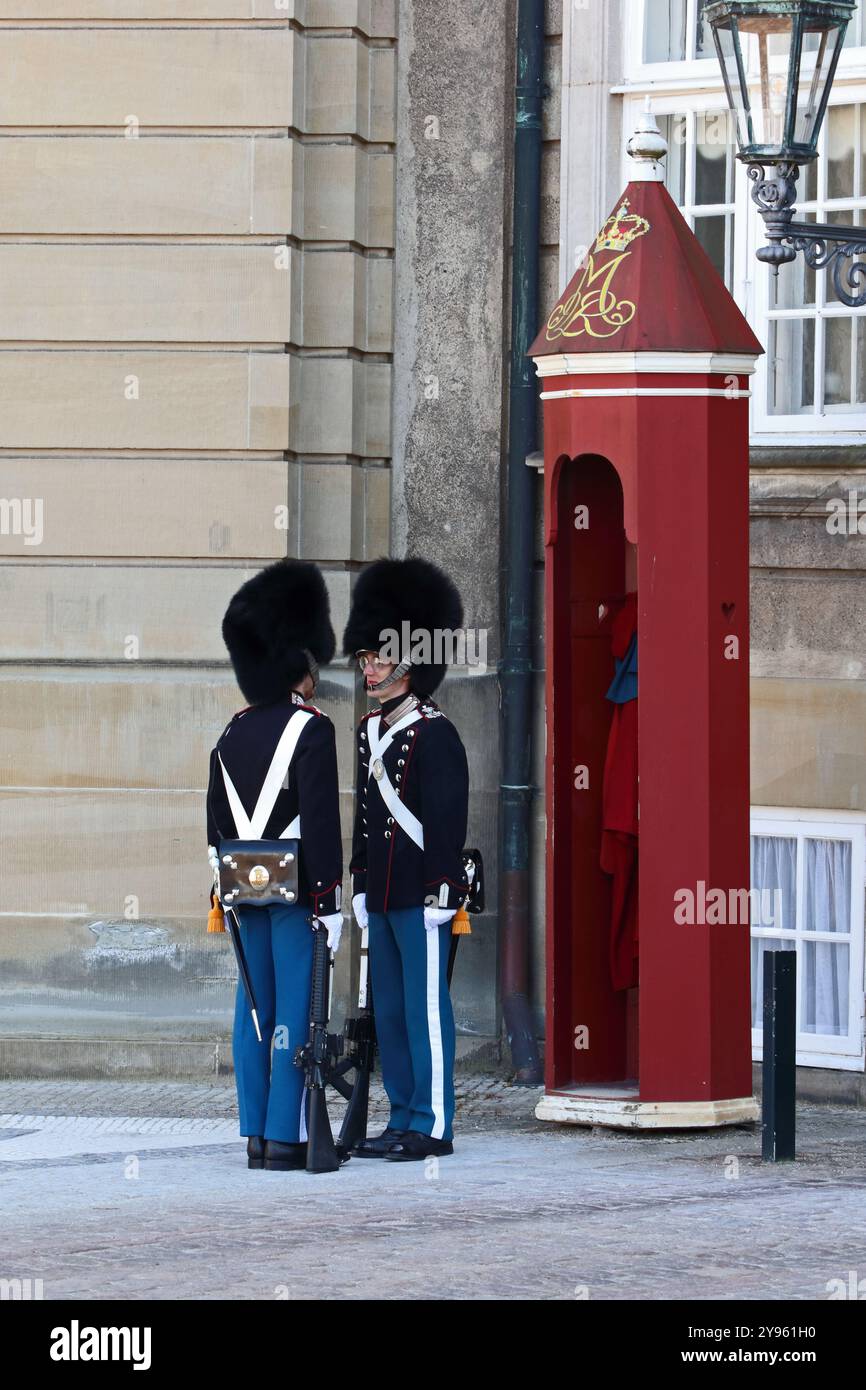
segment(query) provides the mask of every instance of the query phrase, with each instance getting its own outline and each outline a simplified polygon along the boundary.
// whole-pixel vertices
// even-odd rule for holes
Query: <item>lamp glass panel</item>
[[[751,143],[753,139],[749,123],[749,104],[748,93],[743,86],[745,77],[738,60],[736,37],[734,28],[730,24],[718,26],[715,31],[718,58],[720,63],[728,100],[736,126],[735,134],[738,145]],[[741,54],[744,62],[746,56]]]
[[[753,142],[762,145],[781,146],[785,139],[788,104],[789,73],[794,34],[793,16],[738,15],[737,21],[744,58],[748,55],[749,70],[758,77],[757,89],[752,99]]]
[[[838,25],[826,31],[810,30],[804,34],[802,55],[797,93],[794,132],[795,144],[813,144],[818,132],[818,121],[825,104],[824,100],[837,47],[841,46],[842,28]]]

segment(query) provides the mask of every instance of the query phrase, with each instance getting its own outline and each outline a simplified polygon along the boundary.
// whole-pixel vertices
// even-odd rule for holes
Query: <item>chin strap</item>
[[[308,664],[308,670],[315,686],[318,686],[320,672],[318,663],[312,653],[309,649],[301,648]]]
[[[366,687],[369,693],[375,694],[387,688],[404,677],[411,668],[411,663],[408,659],[400,662],[389,676],[378,682],[366,681]]]

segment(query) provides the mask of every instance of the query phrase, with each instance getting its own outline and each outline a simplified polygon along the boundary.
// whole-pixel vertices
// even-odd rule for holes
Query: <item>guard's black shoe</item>
[[[265,1142],[262,1136],[249,1136],[247,1144],[248,1168],[253,1169],[262,1169],[263,1167]]]
[[[398,1130],[388,1126],[380,1135],[360,1141],[357,1146],[350,1150],[351,1156],[363,1158],[384,1158],[391,1145],[403,1137],[404,1131]]]
[[[307,1143],[289,1143],[268,1139],[265,1141],[264,1158],[264,1170],[286,1171],[290,1170],[305,1169],[307,1160]]]
[[[384,1156],[389,1161],[419,1161],[431,1156],[439,1157],[453,1154],[453,1142],[433,1138],[414,1131],[407,1131],[399,1140],[391,1144]]]

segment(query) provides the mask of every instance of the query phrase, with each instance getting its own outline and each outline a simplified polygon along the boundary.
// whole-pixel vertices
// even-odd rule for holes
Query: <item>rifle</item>
[[[329,1015],[331,958],[327,943],[327,929],[316,919],[310,919],[316,922],[312,968],[309,1042],[303,1047],[297,1047],[294,1064],[304,1068],[308,1102],[308,1131],[306,1171],[312,1173],[336,1171],[349,1156],[342,1145],[335,1145],[327,1109],[326,1087],[332,1081],[337,1061],[343,1050],[343,1036],[330,1034],[327,1030]]]
[[[369,1107],[370,1080],[375,1060],[376,1042],[372,989],[368,971],[368,928],[362,930],[358,1017],[345,1019],[343,1041],[344,1057],[338,1064],[329,1082],[348,1102],[339,1136],[339,1146],[348,1151],[366,1137]],[[460,913],[477,914],[483,912],[485,904],[483,865],[480,850],[468,849],[463,851],[463,861],[469,883],[469,893],[462,909],[458,910],[452,931],[447,972],[448,984],[450,988],[460,936],[470,931],[468,920],[462,927],[456,920]],[[354,1083],[350,1085],[343,1079],[350,1070],[356,1071]]]

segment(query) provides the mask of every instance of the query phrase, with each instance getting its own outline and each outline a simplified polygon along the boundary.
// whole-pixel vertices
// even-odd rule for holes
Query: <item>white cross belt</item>
[[[368,778],[372,776],[387,807],[393,818],[420,849],[424,848],[423,828],[420,821],[401,800],[390,780],[384,764],[383,756],[396,734],[421,718],[417,712],[413,711],[394,724],[380,740],[381,716],[375,716],[368,721],[367,728],[370,751]]]

